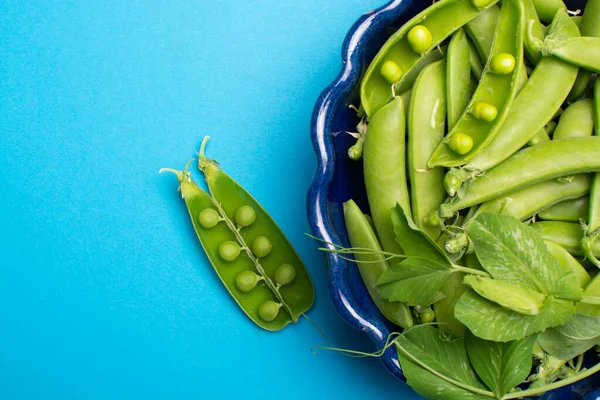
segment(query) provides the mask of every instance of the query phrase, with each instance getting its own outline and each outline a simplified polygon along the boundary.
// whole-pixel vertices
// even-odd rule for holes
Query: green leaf
[[[443,250],[427,235],[418,229],[410,217],[409,218],[398,203],[391,211],[391,216],[397,241],[401,246],[407,256],[415,256],[424,258],[435,261],[439,264],[446,265],[453,265],[447,257]]]
[[[592,339],[600,336],[600,317],[591,317],[579,314],[575,314],[571,319],[561,326],[556,327],[556,330],[566,337],[579,340]]]
[[[533,345],[536,339],[536,335],[532,335],[521,340],[502,343],[484,340],[474,335],[469,333],[466,338],[466,347],[469,358],[473,367],[482,381],[490,388],[498,398],[507,393],[527,378],[532,366],[532,357]]]
[[[430,326],[421,326],[409,330],[396,341],[399,358],[402,369],[407,379],[407,383],[418,393],[428,399],[459,400],[468,399],[479,400],[491,398],[476,393],[447,381],[424,368],[409,357],[407,353],[431,369],[444,376],[480,391],[486,391],[485,387],[479,380],[469,361],[465,347],[464,339],[453,336],[442,337],[442,331]]]
[[[561,325],[568,321],[575,312],[575,306],[573,302],[549,296],[538,315],[525,315],[512,311],[484,298],[472,291],[469,291],[462,295],[455,307],[455,316],[475,335],[486,340],[505,342],[522,339],[534,333],[542,331],[550,327]]]
[[[471,223],[469,231],[470,237],[473,242],[476,254],[483,267],[494,279],[501,279],[540,293],[575,300],[581,297],[582,291],[577,278],[569,268],[560,264],[547,249],[543,240],[532,229],[511,216],[487,213],[482,213]]]
[[[539,344],[545,352],[561,360],[570,360],[583,353],[591,348],[600,342],[599,338],[583,339],[574,339],[561,334],[556,328],[551,328],[540,334],[538,340]]]
[[[444,281],[453,271],[452,267],[448,265],[440,264],[432,260],[420,257],[409,257],[401,263],[391,266],[383,272],[377,284],[377,290],[382,298],[392,301],[399,301],[412,306],[420,305],[425,306],[440,300],[439,291]]]

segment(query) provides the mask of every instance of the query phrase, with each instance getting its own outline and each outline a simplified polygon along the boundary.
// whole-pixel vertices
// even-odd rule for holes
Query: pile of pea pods
[[[354,253],[358,268],[372,299],[385,317],[398,326],[408,328],[419,322],[443,321],[453,324],[450,301],[463,285],[460,278],[447,280],[441,290],[449,300],[435,303],[432,308],[419,309],[383,299],[377,294],[376,283],[390,263],[380,254],[404,254],[396,238],[390,212],[398,203],[417,227],[444,248],[452,260],[463,265],[477,262],[465,231],[477,215],[486,212],[510,215],[530,225],[546,240],[561,247],[554,254],[567,250],[594,276],[600,264],[600,120],[600,6],[600,0],[589,0],[584,10],[569,10],[561,0],[441,0],[434,3],[402,26],[384,43],[364,74],[360,83],[359,140],[347,151],[350,159],[362,159],[369,210],[361,210],[352,199],[343,205],[349,239],[353,248],[370,249],[375,253]]]
[[[210,262],[224,285],[239,306],[252,321],[261,328],[272,331],[283,329],[287,325],[298,320],[312,305],[314,300],[314,288],[310,277],[302,261],[285,235],[259,203],[241,186],[222,170],[217,162],[205,156],[204,151],[209,137],[205,137],[199,153],[198,168],[204,174],[209,193],[203,190],[192,178],[188,169],[190,163],[181,171],[165,168],[160,170],[175,173],[180,184],[179,190],[185,202],[195,232]]]

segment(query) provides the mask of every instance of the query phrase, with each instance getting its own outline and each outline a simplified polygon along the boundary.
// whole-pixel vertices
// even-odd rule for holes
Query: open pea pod
[[[478,1],[468,0],[446,0],[435,3],[413,18],[392,35],[382,47],[368,68],[363,79],[360,90],[361,104],[368,118],[388,102],[392,95],[392,84],[397,93],[402,93],[410,88],[419,71],[428,63],[434,62],[442,56],[438,51],[431,51],[452,33],[477,16],[486,8],[483,7],[477,8],[473,3],[483,4],[487,7],[495,4],[497,0]]]
[[[196,233],[211,263],[224,285],[241,308],[255,324],[267,330],[278,331],[291,322],[297,322],[299,316],[310,308],[314,300],[314,290],[312,282],[304,265],[290,243],[272,219],[253,197],[219,168],[216,162],[205,157],[203,151],[207,138],[205,138],[200,155],[199,165],[206,178],[211,195],[200,188],[192,179],[187,167],[183,171],[167,170],[176,174],[180,183],[180,191],[185,202]]]
[[[494,39],[488,60],[476,90],[464,112],[445,138],[433,154],[428,163],[429,167],[441,166],[450,167],[463,165],[476,156],[494,137],[506,118],[511,105],[519,89],[518,80],[519,74],[523,66],[523,42],[525,15],[523,4],[517,0],[505,0],[501,9]]]

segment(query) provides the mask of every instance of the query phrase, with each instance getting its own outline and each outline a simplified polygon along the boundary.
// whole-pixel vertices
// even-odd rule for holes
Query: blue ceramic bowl
[[[311,125],[311,136],[318,160],[317,172],[308,193],[307,208],[310,225],[314,235],[329,242],[349,246],[343,218],[342,203],[353,198],[363,211],[368,211],[362,172],[362,163],[350,160],[347,156],[347,149],[355,141],[343,131],[355,131],[358,120],[350,105],[359,105],[359,85],[361,76],[385,40],[401,25],[429,5],[431,1],[415,0],[393,0],[382,7],[364,15],[352,26],[345,39],[342,49],[343,68],[339,75],[320,95],[314,109]],[[399,329],[384,319],[368,295],[355,264],[344,260],[332,253],[327,253],[328,281],[331,298],[342,319],[354,328],[364,331],[378,348],[382,348],[389,334]],[[600,396],[600,377],[594,376],[575,385],[550,392],[540,398],[544,400],[559,399],[595,399]],[[390,347],[381,358],[382,363],[397,378],[404,380],[395,349]],[[571,9],[582,8],[586,0],[566,1]]]

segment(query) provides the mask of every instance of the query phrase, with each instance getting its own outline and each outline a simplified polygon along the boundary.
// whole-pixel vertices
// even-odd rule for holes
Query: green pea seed
[[[252,271],[245,270],[247,271],[241,271],[236,277],[235,281],[237,288],[241,291],[245,293],[250,292],[257,284],[260,278],[257,274]]]
[[[224,241],[219,247],[218,251],[220,256],[223,260],[231,262],[235,260],[239,255],[241,251],[240,247],[237,242],[231,241]]]
[[[256,212],[252,207],[247,205],[242,205],[244,206],[239,207],[235,215],[235,221],[239,226],[246,227],[252,224],[256,219]]]
[[[492,3],[492,0],[472,0],[472,4],[475,8],[479,9],[484,8],[488,6]]]
[[[267,322],[273,321],[277,316],[281,305],[273,301],[269,300],[266,301],[259,307],[258,312],[260,318]]]
[[[399,81],[402,77],[403,73],[401,69],[398,64],[393,61],[387,61],[380,67],[380,73],[388,83],[393,84]]]
[[[220,216],[216,210],[210,208],[206,208],[199,213],[198,220],[201,226],[206,229],[210,229],[217,225],[220,220]]]
[[[263,236],[258,236],[254,241],[252,245],[252,252],[256,257],[261,258],[267,256],[272,251],[272,246],[271,242],[267,237]]]
[[[514,70],[516,61],[513,55],[506,53],[500,53],[493,57],[491,61],[490,68],[491,72],[495,74],[509,74]]]
[[[419,53],[423,53],[429,49],[432,45],[433,41],[431,33],[425,26],[421,25],[417,25],[408,32],[407,37],[408,42],[411,47],[415,52]]]
[[[496,118],[498,113],[497,108],[492,105],[482,102],[480,102],[474,105],[473,115],[478,119],[490,122]]]
[[[428,308],[422,311],[419,315],[420,322],[424,324],[434,322],[436,317],[435,312],[430,308]]]
[[[291,265],[286,263],[281,265],[276,269],[274,274],[274,278],[277,284],[282,285],[286,285],[290,283],[295,279],[296,275],[296,269]]]
[[[461,155],[467,154],[471,150],[473,146],[473,139],[469,135],[462,133],[456,133],[449,139],[448,145],[451,150]]]

